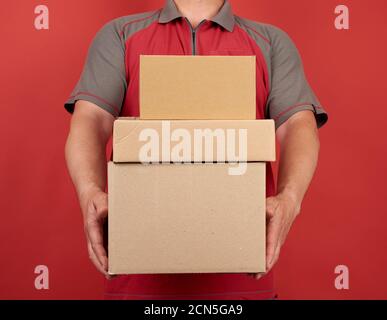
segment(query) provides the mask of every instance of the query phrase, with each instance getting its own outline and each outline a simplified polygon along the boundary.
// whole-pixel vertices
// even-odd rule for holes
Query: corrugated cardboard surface
[[[155,119],[194,119],[221,120],[228,119],[251,120],[256,119],[256,56],[140,56],[140,118],[144,120]]]
[[[182,142],[183,137],[176,141],[171,141],[171,134],[177,129],[184,129],[188,131],[190,139],[189,140],[191,145],[189,157],[194,162],[194,130],[210,129],[214,134],[216,129],[221,129],[224,133],[225,139],[224,158],[217,157],[217,147],[216,138],[209,138],[209,141],[214,141],[213,146],[213,161],[223,162],[228,161],[275,161],[275,126],[273,120],[181,120],[164,122],[164,131],[162,121],[154,120],[137,120],[121,118],[114,122],[113,145],[113,161],[117,163],[122,162],[141,162],[139,156],[140,150],[146,142],[140,140],[140,133],[147,129],[152,129],[157,131],[159,139],[158,144],[160,147],[159,157],[157,162],[170,162],[168,161],[163,161],[161,149],[163,139],[170,141],[169,147],[169,151]],[[246,146],[247,154],[247,158],[241,160],[239,152],[239,140],[243,135],[238,133],[240,129],[246,129],[247,137]],[[235,138],[230,140],[235,142],[235,152],[227,153],[227,130],[234,130],[235,134]],[[170,161],[175,162],[179,161],[173,152],[167,152],[170,156]],[[205,139],[201,139],[202,143],[202,155],[205,156]],[[199,162],[206,161],[202,157]]]
[[[228,273],[261,272],[265,271],[265,163],[249,163],[246,174],[239,176],[229,176],[227,172],[228,164],[116,164],[109,162],[109,273],[114,274],[191,273]]]

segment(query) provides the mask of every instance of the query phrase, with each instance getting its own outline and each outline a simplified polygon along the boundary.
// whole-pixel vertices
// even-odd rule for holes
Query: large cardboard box
[[[233,176],[228,174],[228,169],[231,164],[144,164],[122,163],[117,164],[110,162],[108,168],[109,198],[109,274],[193,273],[252,273],[265,271],[265,163],[248,163],[246,172],[242,175]]]
[[[122,162],[192,162],[213,161],[220,162],[275,161],[275,126],[273,120],[176,120],[169,121],[147,120],[135,120],[128,118],[120,118],[114,122],[113,147],[113,161],[117,163]]]
[[[256,120],[256,56],[150,56],[142,55],[140,59],[140,119],[146,120],[165,119],[180,120],[184,119],[195,120],[223,120],[227,119],[236,120]]]

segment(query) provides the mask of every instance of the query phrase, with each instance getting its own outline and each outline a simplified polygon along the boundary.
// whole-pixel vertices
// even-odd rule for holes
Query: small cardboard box
[[[275,161],[275,126],[273,120],[175,120],[168,121],[150,120],[135,120],[128,118],[120,118],[114,122],[113,141],[113,159],[114,163],[131,162],[202,162],[207,160],[210,162]],[[153,154],[151,149],[152,143],[154,147]]]
[[[122,163],[117,164],[110,162],[108,166],[109,200],[109,274],[208,273],[252,273],[265,271],[265,163],[248,163],[246,174],[234,176],[228,174],[228,167],[232,164],[144,164]]]
[[[184,119],[193,120],[256,120],[256,56],[150,56],[142,55],[140,59],[140,120],[180,120]]]

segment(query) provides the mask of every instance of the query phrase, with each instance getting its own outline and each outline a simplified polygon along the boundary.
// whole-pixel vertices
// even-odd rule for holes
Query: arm
[[[296,113],[277,129],[277,135],[281,148],[281,154],[279,166],[278,187],[277,196],[268,198],[266,202],[267,220],[267,272],[269,272],[277,261],[283,244],[293,222],[301,210],[301,205],[305,194],[311,181],[317,165],[319,149],[319,144],[318,131],[314,114],[307,110]]]
[[[89,256],[99,271],[107,276],[108,264],[107,253],[103,243],[103,224],[108,212],[107,210],[108,206],[107,194],[104,192],[106,184],[106,144],[111,135],[114,119],[112,115],[92,103],[87,101],[80,100],[76,103],[74,112],[72,117],[70,130],[65,149],[66,160],[69,172],[77,192],[84,220],[84,227],[87,241]]]

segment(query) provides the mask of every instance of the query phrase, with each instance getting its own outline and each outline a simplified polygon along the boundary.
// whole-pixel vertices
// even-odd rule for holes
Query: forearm
[[[312,179],[317,165],[319,150],[319,142],[318,133],[314,117],[311,112],[306,111],[305,113],[295,116],[287,121],[285,128],[278,128],[281,147],[281,151],[278,176],[278,194],[291,198],[294,202],[298,212],[301,206],[302,201]]]
[[[97,190],[104,190],[106,183],[106,146],[109,136],[109,126],[102,128],[101,122],[95,115],[76,110],[72,118],[70,132],[67,141],[65,151],[68,169],[78,195],[81,207],[84,209],[85,203],[84,199],[87,199],[89,194]]]

